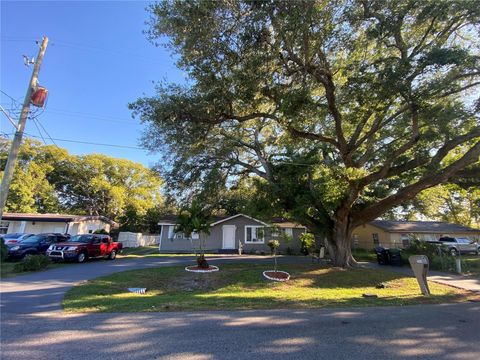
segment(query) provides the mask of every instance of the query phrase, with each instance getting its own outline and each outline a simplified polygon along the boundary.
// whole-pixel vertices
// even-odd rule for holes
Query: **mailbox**
[[[417,280],[419,284],[422,294],[426,296],[430,295],[430,292],[427,281],[427,275],[429,267],[429,261],[427,256],[423,255],[415,255],[409,257],[409,262]]]

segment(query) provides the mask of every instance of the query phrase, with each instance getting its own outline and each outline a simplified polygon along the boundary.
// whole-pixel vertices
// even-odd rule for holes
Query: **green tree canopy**
[[[119,159],[100,154],[93,154],[77,156],[69,154],[66,150],[52,145],[42,145],[38,142],[27,139],[22,145],[19,158],[6,205],[7,212],[66,212],[75,214],[102,215],[126,224],[126,229],[151,227],[150,222],[142,217],[151,216],[153,211],[163,204],[161,189],[163,182],[158,174],[138,163],[123,159]],[[0,160],[3,169],[8,153],[8,142],[4,141],[0,151]]]
[[[478,165],[480,150],[479,101],[477,93],[480,82],[479,30],[480,10],[476,1],[381,0],[334,0],[330,1],[223,1],[161,2],[150,7],[151,19],[148,35],[153,43],[161,42],[167,36],[169,46],[178,57],[178,64],[190,77],[188,85],[159,84],[157,96],[141,98],[130,107],[150,126],[144,137],[144,144],[152,150],[160,148],[167,150],[163,168],[167,182],[177,194],[209,188],[221,188],[245,177],[257,177],[270,186],[270,195],[301,222],[306,223],[327,236],[327,247],[336,265],[347,266],[355,263],[350,250],[351,235],[354,228],[413,198],[423,190],[451,180],[467,167]]]

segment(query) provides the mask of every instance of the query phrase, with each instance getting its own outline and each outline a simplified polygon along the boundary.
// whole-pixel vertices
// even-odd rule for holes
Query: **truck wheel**
[[[116,250],[112,250],[110,254],[109,255],[108,259],[111,260],[115,260],[116,256]]]
[[[77,258],[77,262],[80,263],[84,263],[87,258],[86,254],[83,252],[82,252],[78,254]]]

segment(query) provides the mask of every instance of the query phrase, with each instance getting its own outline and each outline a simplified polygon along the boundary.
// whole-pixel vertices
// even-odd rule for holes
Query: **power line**
[[[52,142],[54,145],[58,147],[58,146],[50,135],[47,131],[43,125],[38,119],[34,118],[35,122],[38,123],[48,137]]]
[[[45,138],[43,136],[37,123],[37,119],[36,118],[32,118],[33,122],[35,125],[45,145],[47,145]]]
[[[62,142],[67,142],[85,144],[91,145],[106,146],[110,147],[123,148],[139,150],[145,150],[144,148],[132,146],[123,145],[111,144],[101,143],[91,142],[76,140],[69,139],[49,138],[53,141],[54,140]],[[41,138],[38,136],[36,136],[32,134],[24,133],[30,137],[37,138]]]
[[[91,113],[87,113],[72,111],[65,110],[53,108],[48,108],[47,111],[53,113],[53,114],[69,116],[81,118],[92,119],[100,120],[110,122],[130,124],[134,125],[138,125],[141,123],[134,121],[130,121],[124,118],[112,117],[112,116],[96,114]]]
[[[68,48],[81,50],[83,51],[88,50],[88,51],[109,53],[117,55],[127,56],[131,59],[133,57],[147,62],[159,64],[165,64],[166,62],[151,58],[145,57],[139,54],[135,51],[123,51],[101,47],[69,42],[61,41],[52,41],[51,46],[55,46]],[[14,37],[4,36],[1,41],[12,42],[37,42],[36,38],[20,37]]]

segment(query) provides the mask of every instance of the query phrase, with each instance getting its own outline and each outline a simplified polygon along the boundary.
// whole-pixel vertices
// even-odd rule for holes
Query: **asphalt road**
[[[480,352],[480,305],[473,303],[452,305],[414,306],[399,308],[374,308],[295,311],[291,310],[214,312],[63,315],[58,313],[46,317],[40,316],[18,315],[2,321],[2,360],[41,359],[189,359],[370,359],[465,359],[478,360]]]
[[[64,293],[77,282],[123,270],[186,263],[185,259],[171,258],[149,258],[113,261],[96,261],[85,264],[74,264],[43,272],[6,279],[1,285],[1,359],[130,359],[379,359],[478,359],[480,352],[480,303],[401,307],[292,310],[211,312],[107,314],[62,314],[60,306]],[[238,257],[213,261],[237,261]],[[302,258],[284,261],[310,261]],[[251,258],[247,261],[270,261]]]

